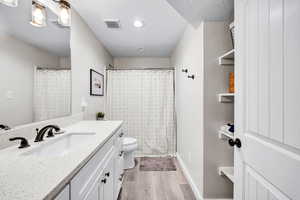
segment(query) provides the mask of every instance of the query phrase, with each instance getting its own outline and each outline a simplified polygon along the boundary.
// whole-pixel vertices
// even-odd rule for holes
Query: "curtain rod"
[[[71,70],[71,68],[67,68],[53,67],[37,67],[37,70]]]
[[[109,71],[120,70],[174,70],[174,68],[111,68],[109,69],[105,69]]]

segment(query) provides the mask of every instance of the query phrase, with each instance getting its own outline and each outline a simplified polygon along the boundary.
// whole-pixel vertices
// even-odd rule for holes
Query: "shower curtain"
[[[41,121],[54,118],[65,116],[71,114],[71,71],[67,70],[43,69],[35,68],[34,87],[34,110],[33,108],[34,116],[34,121]]]
[[[123,129],[126,136],[137,138],[139,148],[136,154],[139,155],[174,155],[176,150],[175,124],[174,109],[174,76],[173,70],[107,70],[107,111],[108,119],[115,120],[123,120],[124,124]]]

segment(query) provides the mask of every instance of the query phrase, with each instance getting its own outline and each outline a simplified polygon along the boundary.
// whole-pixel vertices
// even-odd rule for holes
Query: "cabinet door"
[[[114,167],[115,168],[114,185],[114,200],[116,200],[117,199],[121,188],[123,175],[124,171],[124,155],[120,153],[122,152],[120,151],[118,151],[116,155]]]
[[[102,172],[101,176],[100,174],[100,179],[98,180],[97,181],[89,192],[85,199],[83,200],[104,200],[104,187],[106,183],[107,180],[104,175],[104,172]]]
[[[105,184],[104,185],[103,192],[104,196],[104,200],[113,200],[114,196],[114,163],[113,154],[112,156],[109,160],[104,170],[104,176],[106,180]]]
[[[100,198],[100,191],[99,182],[96,182],[90,191],[85,199],[86,200],[103,200],[101,199]]]

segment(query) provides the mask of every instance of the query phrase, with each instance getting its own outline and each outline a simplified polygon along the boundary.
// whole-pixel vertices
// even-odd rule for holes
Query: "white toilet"
[[[129,137],[125,137],[123,140],[123,144],[124,158],[124,169],[128,169],[136,167],[135,166],[134,155],[134,151],[136,151],[138,147],[137,140],[137,139]]]

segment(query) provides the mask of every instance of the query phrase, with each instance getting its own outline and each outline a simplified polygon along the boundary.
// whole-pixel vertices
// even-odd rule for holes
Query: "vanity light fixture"
[[[71,16],[70,3],[64,0],[60,0],[59,2],[60,8],[60,10],[58,18],[58,23],[63,26],[70,26],[71,22]]]
[[[46,15],[46,11],[45,6],[42,5],[34,1],[32,1],[32,18],[30,24],[37,27],[45,27],[47,25],[46,20],[47,16]]]
[[[1,3],[7,6],[13,7],[17,7],[18,5],[18,0],[0,0],[0,4]]]
[[[143,21],[139,20],[135,20],[133,25],[137,28],[142,28],[144,25]]]

